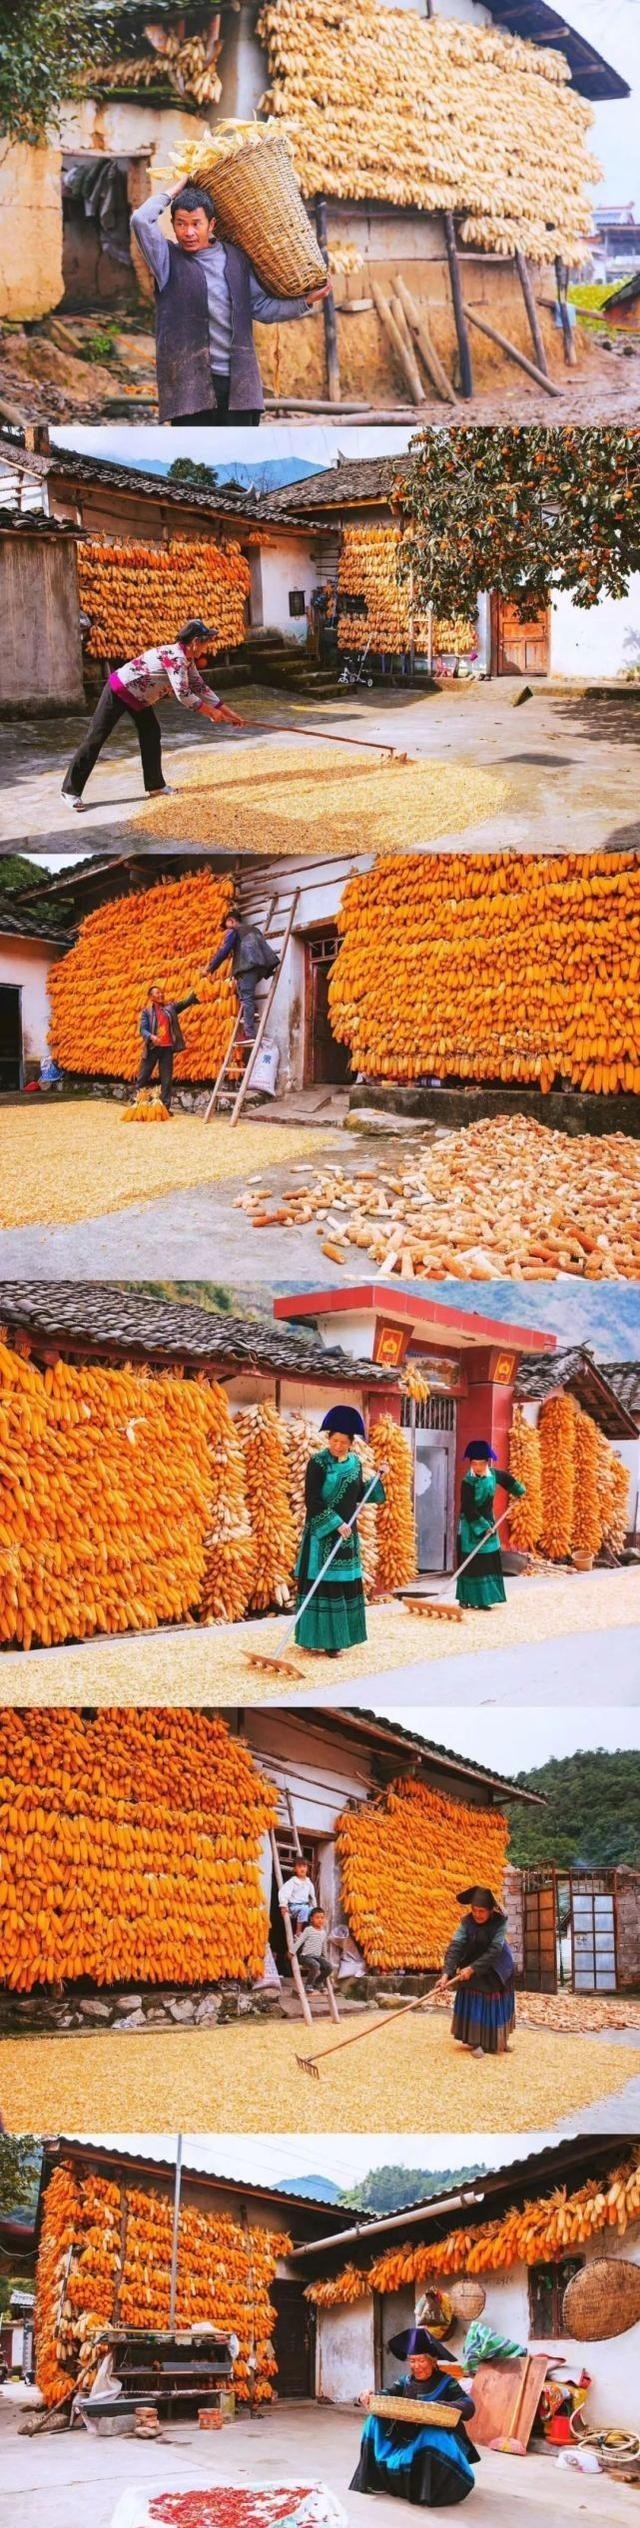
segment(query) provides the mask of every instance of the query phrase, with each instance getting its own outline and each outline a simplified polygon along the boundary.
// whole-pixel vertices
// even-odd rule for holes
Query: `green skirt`
[[[506,1603],[506,1599],[500,1551],[492,1545],[490,1549],[477,1555],[475,1561],[458,1579],[456,1585],[456,1599],[463,1608],[487,1609],[495,1605]]]
[[[343,1549],[335,1555],[325,1578],[320,1580],[308,1607],[296,1624],[295,1639],[298,1645],[309,1650],[330,1655],[367,1640],[365,1601],[359,1553],[352,1537],[344,1540]],[[299,1604],[304,1598],[312,1580],[309,1566],[311,1541],[309,1530],[304,1531],[297,1572]]]

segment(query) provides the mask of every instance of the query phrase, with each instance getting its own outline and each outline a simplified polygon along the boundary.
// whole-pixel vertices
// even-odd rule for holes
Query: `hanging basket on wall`
[[[563,2331],[578,2341],[605,2340],[620,2335],[640,2322],[640,2266],[630,2261],[612,2257],[588,2263],[573,2277],[564,2294],[562,2315]]]

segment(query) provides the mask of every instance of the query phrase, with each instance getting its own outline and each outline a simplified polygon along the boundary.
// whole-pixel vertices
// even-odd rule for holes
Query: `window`
[[[528,2280],[529,2294],[530,2332],[533,2338],[542,2341],[562,2339],[565,2332],[562,2315],[564,2294],[574,2275],[582,2269],[585,2261],[583,2257],[568,2257],[558,2263],[537,2265],[530,2268]]]
[[[305,590],[289,590],[288,607],[290,618],[301,618],[305,616],[306,609]]]

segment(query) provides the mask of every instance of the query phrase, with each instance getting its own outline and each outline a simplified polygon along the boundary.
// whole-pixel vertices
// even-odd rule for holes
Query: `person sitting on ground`
[[[175,1054],[185,1048],[185,1041],[179,1023],[182,1013],[189,1008],[198,1005],[198,996],[193,992],[180,1001],[169,1000],[162,985],[154,984],[149,988],[148,1001],[140,1016],[139,1033],[143,1041],[143,1049],[135,1087],[139,1089],[149,1086],[157,1068],[162,1101],[168,1113],[171,1113],[173,1073]]]
[[[474,2402],[457,2378],[449,2373],[440,2343],[425,2327],[415,2324],[389,2339],[387,2348],[395,2359],[406,2362],[405,2375],[382,2393],[393,2401],[406,2400],[409,2408],[424,2402],[426,2409],[442,2408],[442,2415],[422,2424],[416,2415],[405,2421],[394,2415],[370,2414],[363,2430],[358,2464],[349,2488],[363,2494],[383,2493],[414,2505],[436,2510],[458,2505],[474,2491],[474,2469],[481,2457],[465,2429],[475,2410]],[[359,2401],[366,2406],[370,2400],[366,2393]]]
[[[205,976],[213,975],[227,958],[231,958],[233,976],[241,1009],[244,1040],[248,1043],[254,1042],[257,1030],[256,995],[260,981],[276,972],[279,964],[278,956],[263,932],[249,920],[243,918],[238,903],[234,902],[229,910],[227,930],[221,944],[202,971]]]
[[[294,1946],[301,1974],[309,1989],[315,1989],[320,1984],[326,1984],[332,1979],[333,1967],[329,1951],[325,1912],[322,1908],[314,1906],[307,1924],[297,1935]]]
[[[72,760],[63,784],[63,794],[78,812],[84,807],[83,790],[105,743],[123,714],[135,728],[140,751],[145,791],[148,796],[162,795],[171,788],[163,778],[160,725],[152,705],[168,696],[210,721],[242,726],[242,720],[204,681],[200,671],[217,633],[199,618],[190,618],[172,641],[145,650],[109,674],[86,734]]]
[[[328,295],[329,281],[304,297],[277,299],[263,289],[244,249],[217,236],[215,204],[203,187],[189,181],[173,192],[164,188],[151,195],[131,216],[132,235],[154,279],[156,296],[156,366],[160,422],[172,425],[257,426],[265,401],[253,339],[253,320],[274,325],[308,316],[315,302]],[[166,238],[159,224],[163,213],[170,208],[175,241]]]
[[[295,1860],[293,1873],[283,1884],[279,1892],[279,1905],[281,1910],[288,1912],[294,1935],[306,1925],[317,1904],[316,1892],[313,1881],[308,1872],[304,1857],[301,1853]]]

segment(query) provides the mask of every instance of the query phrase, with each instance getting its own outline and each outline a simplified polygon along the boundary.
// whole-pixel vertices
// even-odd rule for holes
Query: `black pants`
[[[160,1048],[145,1043],[140,1063],[136,1084],[139,1089],[150,1085],[157,1067],[162,1101],[167,1111],[171,1112],[174,1051],[172,1047]]]
[[[325,1984],[331,1979],[332,1969],[328,1962],[322,1958],[317,1959],[299,1957],[298,1962],[303,1981],[311,1990],[320,1983]]]
[[[250,968],[234,977],[235,985],[241,1007],[244,1036],[246,1041],[253,1041],[257,1031],[256,993],[262,972],[256,968]]]
[[[260,410],[254,408],[245,410],[229,410],[230,378],[217,373],[212,373],[212,382],[216,400],[215,405],[177,417],[169,426],[180,427],[203,425],[213,427],[258,426],[261,418]]]
[[[159,790],[163,785],[160,725],[154,710],[148,705],[141,710],[135,710],[106,682],[86,734],[69,767],[63,787],[64,793],[80,799],[86,782],[106,741],[124,713],[135,728],[141,757],[145,791]]]

